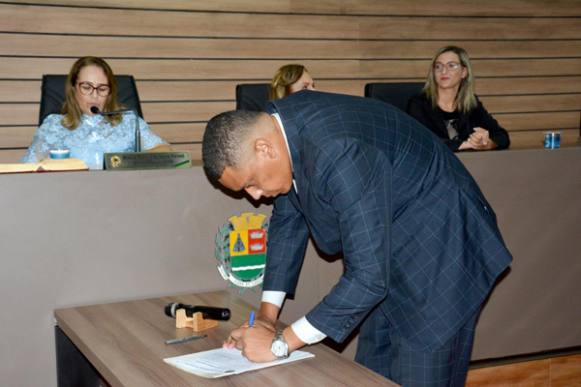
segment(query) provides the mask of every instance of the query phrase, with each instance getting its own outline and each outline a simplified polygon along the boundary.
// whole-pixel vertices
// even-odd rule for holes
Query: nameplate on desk
[[[110,170],[127,170],[150,169],[164,169],[187,168],[191,167],[191,157],[189,152],[118,152],[114,153],[104,153],[104,159],[105,169]]]

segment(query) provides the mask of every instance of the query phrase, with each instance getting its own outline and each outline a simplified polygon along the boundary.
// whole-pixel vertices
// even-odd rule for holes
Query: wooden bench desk
[[[240,326],[248,317],[251,306],[226,290],[215,292],[70,308],[56,310],[57,371],[59,387],[99,386],[104,381],[113,387],[122,386],[146,387],[151,386],[253,386],[397,386],[385,378],[343,357],[321,344],[312,346],[305,349],[315,354],[315,358],[220,379],[204,379],[177,369],[163,362],[164,358],[212,349],[220,346],[233,327]],[[205,331],[207,338],[180,344],[166,345],[164,340],[194,334],[189,328],[175,329],[175,320],[164,315],[164,306],[171,302],[180,302],[185,304],[214,306],[231,308],[232,316],[229,322],[221,321],[218,327]]]

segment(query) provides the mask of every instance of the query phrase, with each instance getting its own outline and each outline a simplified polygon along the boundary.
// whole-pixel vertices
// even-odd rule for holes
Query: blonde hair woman
[[[407,112],[413,117],[433,132],[445,142],[452,151],[467,150],[480,150],[503,149],[508,147],[510,143],[508,132],[488,113],[474,92],[474,77],[469,57],[465,50],[456,46],[446,46],[437,51],[432,60],[425,85],[421,93],[409,101]]]
[[[270,89],[270,99],[273,100],[280,99],[298,91],[306,89],[311,90],[315,90],[315,85],[313,79],[305,67],[299,64],[288,64],[278,69],[271,82]]]

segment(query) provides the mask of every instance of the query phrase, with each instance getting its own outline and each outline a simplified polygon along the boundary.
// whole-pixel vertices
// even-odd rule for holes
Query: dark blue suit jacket
[[[345,270],[335,288],[305,316],[311,324],[339,343],[343,341],[377,304],[391,323],[411,344],[421,348],[434,348],[445,342],[478,310],[501,272],[510,264],[511,258],[498,229],[495,215],[473,179],[461,163],[435,135],[398,109],[378,101],[351,96],[305,91],[271,103],[270,111],[279,113],[288,139],[297,189],[276,198],[269,229],[268,256],[263,290],[282,290],[294,294],[309,234],[320,249],[329,254],[343,253]]]

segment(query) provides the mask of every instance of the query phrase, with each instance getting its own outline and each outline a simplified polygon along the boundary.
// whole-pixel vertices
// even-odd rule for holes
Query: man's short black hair
[[[266,113],[255,111],[237,110],[222,113],[215,116],[207,123],[203,138],[202,151],[203,167],[208,178],[211,182],[216,183],[223,173],[226,167],[235,167],[240,160],[241,154],[241,145],[247,137],[253,127],[259,119],[261,115]]]

